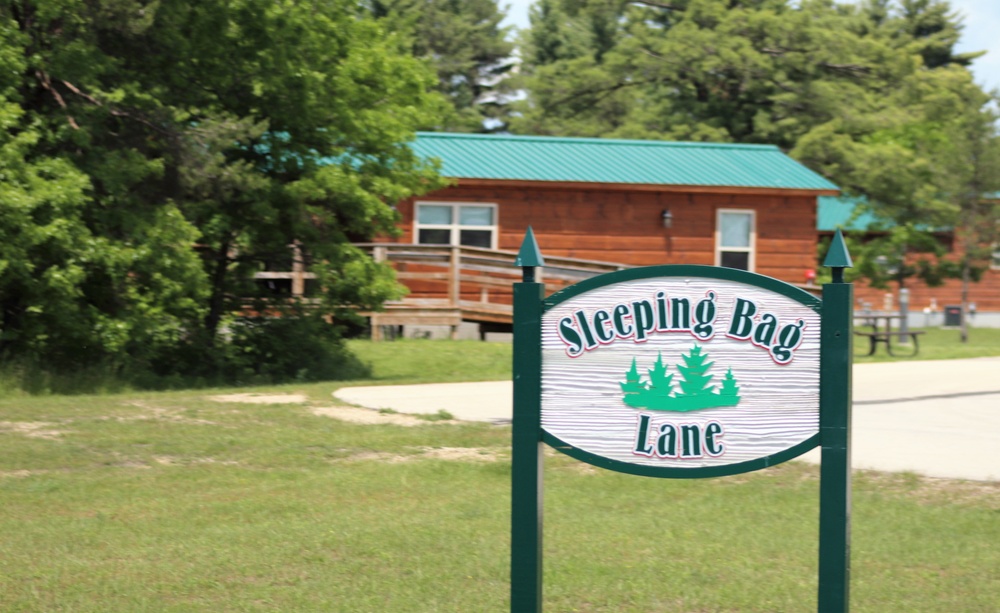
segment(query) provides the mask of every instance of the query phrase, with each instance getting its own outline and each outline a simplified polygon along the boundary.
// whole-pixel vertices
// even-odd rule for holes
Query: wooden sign
[[[514,285],[514,403],[511,523],[511,613],[539,613],[542,609],[542,543],[543,443],[590,464],[626,473],[665,478],[712,477],[761,469],[795,457],[817,446],[821,446],[818,612],[845,613],[849,610],[850,546],[850,446],[851,354],[853,289],[842,274],[852,263],[839,230],[835,235],[824,265],[831,269],[833,282],[823,286],[822,300],[778,280],[738,270],[701,266],[664,266],[624,270],[585,280],[546,298],[534,271],[545,263],[529,228],[515,264],[523,268],[523,282]]]
[[[715,476],[743,472],[783,461],[816,447],[819,428],[819,300],[805,291],[775,280],[739,270],[705,266],[663,266],[620,271],[579,283],[546,299],[542,325],[542,375],[541,424],[547,443],[581,460],[620,472],[667,477]]]

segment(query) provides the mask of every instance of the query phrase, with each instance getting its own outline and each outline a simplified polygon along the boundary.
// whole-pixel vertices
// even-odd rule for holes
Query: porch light
[[[672,227],[673,219],[673,215],[669,209],[664,209],[661,213],[662,224],[665,229],[668,229]]]

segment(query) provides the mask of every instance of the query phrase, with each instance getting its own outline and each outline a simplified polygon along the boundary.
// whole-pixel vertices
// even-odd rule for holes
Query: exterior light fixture
[[[899,259],[896,255],[890,258],[884,255],[880,255],[875,258],[875,265],[882,273],[893,277],[900,272]]]
[[[664,228],[668,229],[672,227],[673,219],[673,215],[669,209],[664,209],[661,213],[662,223]]]

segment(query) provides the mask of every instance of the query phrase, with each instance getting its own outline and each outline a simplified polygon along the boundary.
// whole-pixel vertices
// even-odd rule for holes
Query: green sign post
[[[542,610],[543,443],[591,465],[630,474],[668,478],[700,478],[735,474],[766,468],[821,446],[819,613],[847,613],[849,600],[850,486],[850,441],[852,286],[843,282],[843,269],[852,265],[839,231],[824,264],[833,270],[833,283],[824,286],[822,300],[778,280],[738,270],[703,266],[658,266],[620,271],[581,281],[546,298],[534,270],[545,262],[529,227],[515,264],[523,268],[523,281],[514,285],[514,392],[511,569],[511,612],[537,613]]]
[[[819,581],[818,612],[823,613],[845,613],[849,610],[851,474],[851,436],[853,285],[844,282],[843,272],[852,262],[841,233],[838,229],[823,265],[832,269],[832,283],[823,286],[823,317],[821,347],[821,447]]]

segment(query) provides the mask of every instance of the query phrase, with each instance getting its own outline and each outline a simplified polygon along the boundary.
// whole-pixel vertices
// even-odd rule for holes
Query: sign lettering
[[[564,445],[621,464],[672,470],[702,469],[756,461],[805,444],[818,432],[819,314],[809,296],[794,288],[777,292],[725,277],[748,274],[724,273],[707,278],[665,276],[625,281],[591,289],[555,303],[542,317],[542,430]]]

